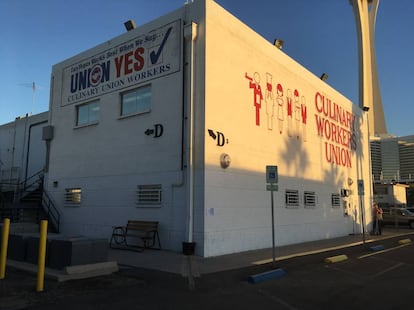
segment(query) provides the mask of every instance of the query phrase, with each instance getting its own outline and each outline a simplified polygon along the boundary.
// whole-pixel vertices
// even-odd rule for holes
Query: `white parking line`
[[[407,246],[411,245],[411,243],[407,244],[403,244],[392,248],[386,249],[379,251],[367,254],[357,257],[357,259],[361,259],[369,257],[383,253],[391,251],[397,249]]]
[[[374,278],[382,275],[388,272],[398,268],[406,264],[400,262],[400,263],[395,264],[395,265],[390,267],[375,274],[370,277],[373,278]]]
[[[272,295],[264,291],[265,290],[258,289],[257,292],[268,298],[269,298],[274,301],[285,307],[286,309],[293,310],[299,310],[293,306],[280,298]]]
[[[292,258],[305,256],[313,254],[317,254],[329,251],[331,251],[345,248],[360,245],[364,242],[360,241],[358,242],[351,243],[349,244],[336,246],[324,248],[322,249],[312,250],[304,252],[296,253],[289,255],[281,256],[276,258],[275,260],[278,261],[284,260]],[[269,259],[265,259],[257,261],[252,262],[251,264],[256,265],[261,265],[270,263],[273,259],[271,258],[267,258]],[[373,239],[371,240],[367,240],[366,243],[376,241]]]

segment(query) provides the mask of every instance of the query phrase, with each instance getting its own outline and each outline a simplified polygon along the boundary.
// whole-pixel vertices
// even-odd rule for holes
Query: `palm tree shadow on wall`
[[[280,153],[281,160],[286,166],[288,171],[294,173],[287,173],[290,175],[297,177],[304,177],[306,173],[307,168],[310,164],[308,151],[304,147],[304,142],[298,139],[292,138],[288,138],[284,140],[286,144],[285,151]]]
[[[282,160],[285,164],[290,175],[300,179],[300,178],[307,179],[312,179],[311,172],[309,169],[312,164],[310,160],[310,154],[307,148],[311,147],[319,147],[319,145],[309,145],[309,142],[304,142],[298,139],[290,138],[285,140],[286,146],[284,151],[280,154]],[[332,164],[329,169],[324,169],[323,173],[323,177],[320,182],[327,184],[334,184],[338,187],[344,181],[346,176],[343,172],[339,174],[339,166]],[[324,152],[323,148],[319,152]],[[323,153],[321,156],[325,156]],[[321,170],[323,169],[321,166]]]
[[[300,179],[312,179],[312,172],[310,168],[312,164],[310,158],[311,155],[308,149],[321,147],[320,152],[315,152],[316,156],[322,156],[321,161],[322,179],[313,181],[320,182],[324,184],[328,184],[330,187],[340,189],[350,186],[348,182],[350,175],[354,175],[356,169],[357,178],[361,173],[362,169],[367,169],[370,167],[361,167],[361,159],[358,154],[363,146],[362,145],[362,128],[364,120],[364,115],[356,117],[351,130],[350,130],[355,136],[356,150],[351,150],[352,154],[352,166],[348,168],[332,163],[325,168],[322,168],[322,164],[327,161],[325,151],[324,142],[335,143],[327,140],[325,137],[319,137],[315,140],[320,140],[321,143],[316,145],[311,145],[311,141],[302,141],[302,138],[297,139],[294,137],[286,138],[285,141],[286,146],[283,152],[280,153],[280,161],[283,162],[287,170],[287,175],[293,176]],[[352,111],[354,115],[360,115],[360,108],[354,104]],[[356,187],[356,179],[354,183],[353,186]],[[318,163],[318,160],[313,161]]]
[[[363,142],[363,135],[367,135],[363,131],[363,127],[365,119],[364,115],[358,116],[360,113],[360,109],[358,106],[354,105],[352,109],[353,115],[356,115],[352,128],[350,130],[354,140],[355,146],[354,150],[350,145],[349,148],[352,153],[351,167],[344,167],[340,165],[332,163],[328,168],[324,170],[323,178],[322,182],[326,182],[328,184],[334,189],[338,189],[338,194],[341,189],[346,189],[351,190],[349,196],[343,197],[341,198],[346,206],[344,206],[344,215],[349,216],[353,223],[353,232],[355,232],[355,225],[359,223],[360,219],[359,200],[359,196],[357,186],[357,179],[361,178],[365,169],[371,168],[363,165],[363,153],[361,149],[364,147]],[[367,186],[371,185],[368,183],[366,186],[366,192],[370,191]],[[364,156],[371,156],[368,154]],[[333,195],[336,192],[332,192]]]

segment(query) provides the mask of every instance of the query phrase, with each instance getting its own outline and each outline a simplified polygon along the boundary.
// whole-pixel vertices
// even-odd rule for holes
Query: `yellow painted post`
[[[7,256],[8,241],[9,235],[10,220],[9,218],[5,218],[3,222],[2,237],[1,247],[0,256],[0,279],[4,279],[5,277],[6,264]]]
[[[37,280],[37,284],[36,291],[39,292],[43,291],[44,287],[44,283],[45,261],[46,251],[47,229],[47,224],[48,224],[47,220],[42,220],[40,224],[40,236],[39,240],[38,257],[38,267]]]

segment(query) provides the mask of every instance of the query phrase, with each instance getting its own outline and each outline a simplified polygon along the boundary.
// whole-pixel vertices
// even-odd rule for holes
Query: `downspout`
[[[183,250],[184,254],[193,254],[195,243],[193,242],[194,224],[194,177],[195,173],[194,164],[194,92],[194,69],[195,65],[194,52],[195,41],[197,37],[197,24],[193,22],[190,24],[185,26],[184,31],[184,36],[186,40],[191,39],[190,46],[190,62],[189,60],[190,67],[189,82],[189,88],[188,119],[188,123],[187,156],[187,168],[188,190],[188,203],[187,234],[187,242],[183,244]],[[186,244],[190,247],[189,251],[187,253]]]

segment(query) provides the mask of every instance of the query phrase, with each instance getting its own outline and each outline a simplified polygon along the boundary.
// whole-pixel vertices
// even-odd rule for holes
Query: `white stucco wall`
[[[183,156],[183,108],[182,29],[181,11],[178,11],[120,36],[54,66],[52,76],[52,88],[50,123],[55,129],[54,138],[51,142],[50,165],[46,186],[62,213],[62,232],[68,234],[78,234],[110,238],[112,225],[125,225],[128,219],[155,220],[160,221],[160,235],[163,248],[179,249],[183,240],[185,211]],[[143,85],[152,85],[151,111],[145,113],[121,118],[121,93]],[[73,81],[80,78],[79,74],[94,67],[96,60],[103,63],[109,71],[109,80],[75,91],[76,85]],[[162,184],[162,204],[153,206],[137,206],[137,185]],[[98,121],[88,126],[76,126],[76,106],[98,99],[100,108]],[[65,191],[70,188],[82,188],[82,200],[80,206],[72,207],[65,206]],[[152,58],[152,52],[159,57]],[[151,133],[146,130],[159,130]]]
[[[266,191],[265,170],[266,165],[277,165],[279,173],[279,191],[274,193],[275,200],[276,244],[281,245],[346,235],[360,228],[357,179],[365,179],[369,185],[368,158],[362,148],[366,141],[362,134],[367,132],[366,122],[362,122],[362,111],[351,102],[228,13],[212,1],[207,1],[206,36],[206,70],[205,159],[205,256],[216,255],[271,246],[271,223],[270,192]],[[339,108],[346,119],[350,114],[355,120],[355,127],[346,121],[334,120],[319,110],[325,100],[326,107]],[[351,189],[354,193],[349,197],[341,198],[341,205],[347,203],[348,209],[331,207],[331,195],[340,193],[342,189]],[[300,204],[298,208],[286,208],[285,190],[299,190]],[[303,191],[314,191],[317,198],[316,208],[304,208]],[[231,157],[231,165],[226,170],[220,167],[220,157],[224,152]],[[346,155],[337,161],[331,157],[331,147]],[[288,96],[292,97],[292,119],[288,114]],[[337,139],[330,139],[325,135],[337,131]],[[256,101],[260,106],[256,114],[254,93],[257,89]],[[324,131],[324,125],[317,127],[324,119],[329,132]],[[302,113],[302,105],[306,105],[306,122]],[[295,104],[295,89],[298,93],[298,102]],[[347,135],[352,135],[352,141],[348,144]],[[284,91],[278,94],[278,83]],[[348,185],[348,179],[354,180],[352,185]],[[214,132],[217,138],[211,137],[210,132]],[[369,209],[368,197],[365,207]]]

